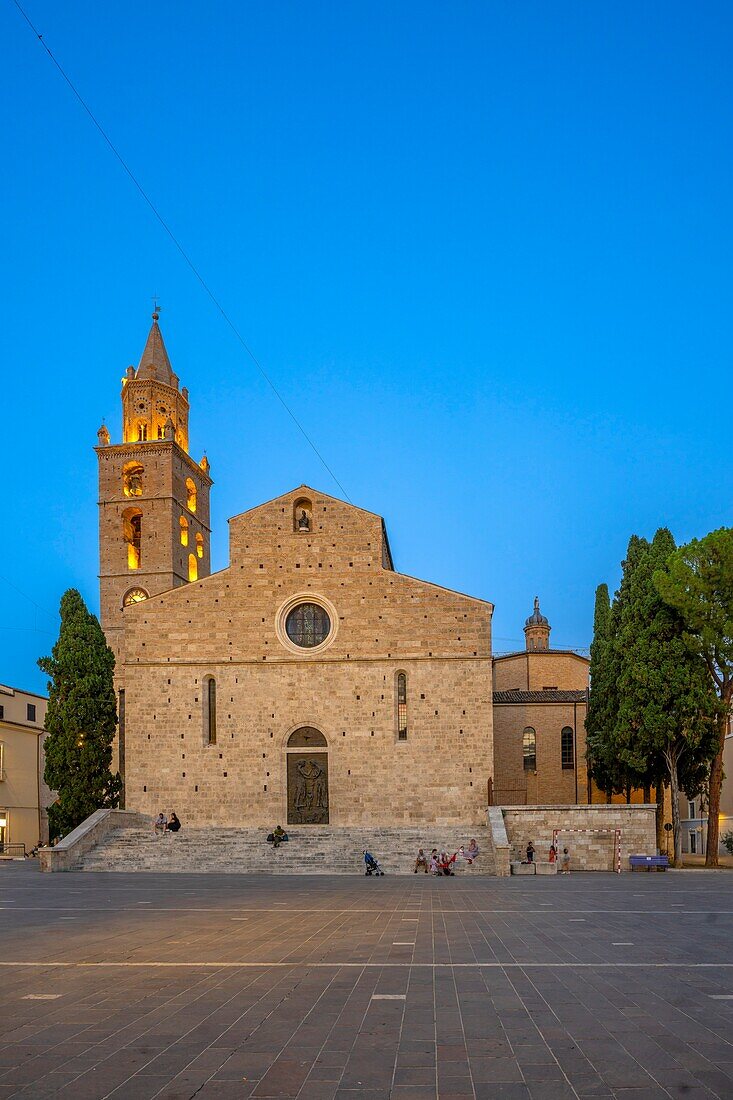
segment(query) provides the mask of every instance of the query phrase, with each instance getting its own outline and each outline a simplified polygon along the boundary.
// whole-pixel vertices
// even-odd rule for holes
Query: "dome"
[[[537,626],[549,626],[549,620],[541,613],[539,605],[539,598],[535,596],[534,603],[534,608],[533,612],[526,620],[526,627]]]

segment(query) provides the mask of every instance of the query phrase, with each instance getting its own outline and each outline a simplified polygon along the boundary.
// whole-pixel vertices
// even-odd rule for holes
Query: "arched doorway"
[[[322,733],[313,727],[303,726],[293,732],[289,737],[286,748],[287,766],[287,821],[289,825],[304,824],[329,824],[328,760],[327,741]]]

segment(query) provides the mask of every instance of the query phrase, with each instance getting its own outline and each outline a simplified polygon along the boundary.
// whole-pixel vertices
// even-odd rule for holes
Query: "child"
[[[569,852],[567,847],[563,849],[563,853],[560,861],[561,865],[561,869],[560,873],[566,874],[570,873],[570,857]]]
[[[556,863],[557,852],[554,844],[551,844],[549,849],[548,862],[552,864]]]

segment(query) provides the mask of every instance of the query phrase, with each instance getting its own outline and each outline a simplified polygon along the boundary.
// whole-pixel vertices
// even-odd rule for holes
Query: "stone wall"
[[[559,830],[557,844],[560,850],[567,846],[571,856],[571,868],[577,870],[614,870],[614,830],[620,830],[621,870],[629,870],[628,857],[632,854],[657,854],[654,805],[624,805],[595,806],[557,805],[502,807],[512,860],[524,860],[527,841],[532,840],[539,860],[546,860],[554,829]]]
[[[381,517],[303,487],[231,520],[231,565],[206,579],[152,597],[125,610],[126,806],[149,815],[175,810],[185,823],[272,826],[287,819],[287,738],[302,725],[320,730],[327,742],[330,825],[383,825],[411,823],[478,825],[485,822],[487,782],[492,770],[491,604],[396,572],[390,567]],[[295,648],[283,634],[283,610],[298,600],[319,602],[327,608],[333,626],[327,642],[313,650]],[[217,715],[216,745],[206,743],[204,682],[216,679]],[[407,673],[407,740],[397,739],[396,675]],[[310,513],[309,530],[296,529],[296,504]]]

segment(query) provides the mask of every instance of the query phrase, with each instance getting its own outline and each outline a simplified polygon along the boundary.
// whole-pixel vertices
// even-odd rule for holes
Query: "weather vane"
[[[161,309],[159,305],[158,299],[159,295],[154,294],[152,298],[153,306],[153,313],[152,315],[154,320],[158,320]]]

